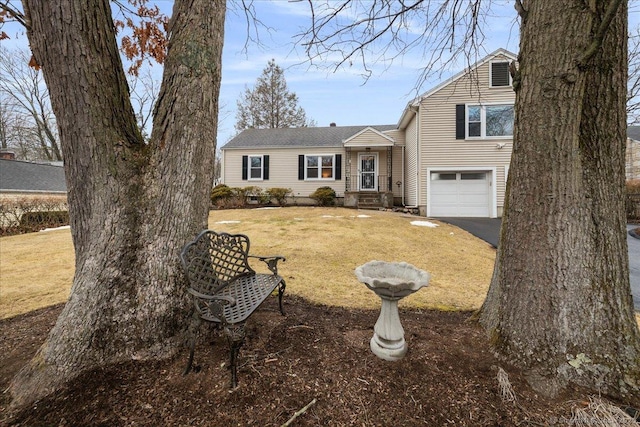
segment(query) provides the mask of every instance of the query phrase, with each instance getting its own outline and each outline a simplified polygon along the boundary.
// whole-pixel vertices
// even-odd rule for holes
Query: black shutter
[[[342,158],[341,154],[336,154],[335,157],[335,179],[337,180],[341,180],[341,168]]]
[[[491,86],[494,87],[509,86],[509,66],[508,62],[495,62],[491,64]]]
[[[456,107],[456,139],[465,139],[465,104],[457,104]]]
[[[298,179],[300,180],[304,180],[304,155],[299,155],[298,168]]]
[[[248,156],[244,155],[246,156],[242,156],[242,180],[247,180],[248,178]]]
[[[263,158],[263,180],[269,180],[269,155],[264,155]]]

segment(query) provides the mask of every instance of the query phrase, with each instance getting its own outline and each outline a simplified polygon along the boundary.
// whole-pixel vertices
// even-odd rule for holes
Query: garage
[[[431,171],[429,175],[429,216],[436,217],[492,217],[491,200],[492,171],[479,171]]]

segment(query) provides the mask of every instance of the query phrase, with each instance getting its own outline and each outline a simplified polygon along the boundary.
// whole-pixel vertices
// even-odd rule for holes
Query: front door
[[[359,153],[359,171],[360,175],[359,186],[360,191],[377,191],[377,153]]]

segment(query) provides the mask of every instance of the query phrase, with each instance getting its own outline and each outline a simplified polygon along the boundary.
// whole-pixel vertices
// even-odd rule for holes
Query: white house
[[[291,188],[296,198],[306,198],[319,187],[331,186],[345,206],[405,206],[419,209],[422,215],[434,217],[460,216],[465,217],[497,217],[502,215],[506,179],[512,148],[515,94],[512,88],[508,65],[517,58],[506,50],[500,49],[410,102],[395,125],[346,126],[276,129],[247,129],[222,147],[222,182],[233,187],[259,186],[265,188],[283,187]]]

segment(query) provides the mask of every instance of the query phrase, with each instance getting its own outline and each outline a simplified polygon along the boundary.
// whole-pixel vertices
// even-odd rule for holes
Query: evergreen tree
[[[279,128],[300,127],[309,126],[304,109],[298,105],[298,98],[296,94],[288,90],[283,70],[271,59],[262,74],[257,80],[254,89],[245,88],[244,93],[237,102],[237,121],[235,127],[238,132],[250,128]]]

